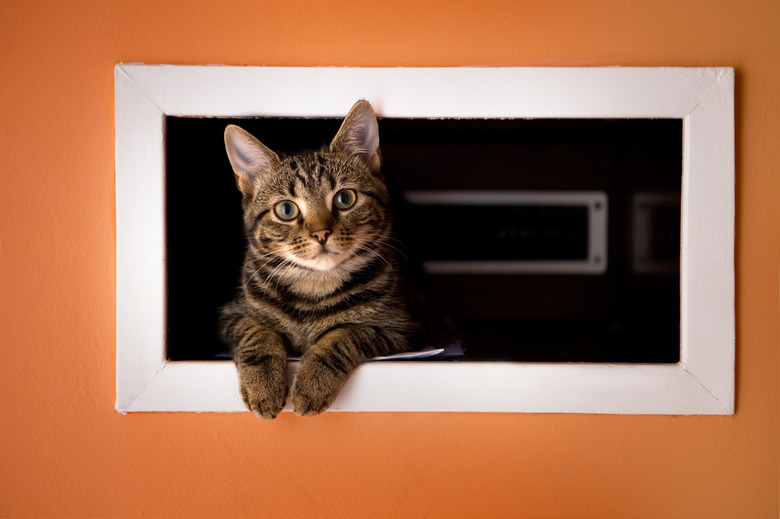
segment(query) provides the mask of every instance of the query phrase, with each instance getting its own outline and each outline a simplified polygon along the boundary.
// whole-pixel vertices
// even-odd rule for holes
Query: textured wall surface
[[[6,0],[0,3],[0,353],[0,516],[367,517],[778,517],[780,502],[780,368],[778,324],[780,109],[777,87],[780,82],[780,4],[775,1],[734,2],[725,0],[576,2],[553,0],[521,2],[320,0],[207,2],[34,1]],[[115,290],[113,66],[118,62],[302,66],[459,66],[463,65],[560,66],[732,66],[736,68],[737,194],[737,405],[734,417],[695,417],[490,414],[328,414],[304,421],[287,412],[270,424],[247,414],[120,414],[114,412]]]

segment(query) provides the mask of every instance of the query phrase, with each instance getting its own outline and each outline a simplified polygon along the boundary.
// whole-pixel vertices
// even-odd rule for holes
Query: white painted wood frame
[[[683,154],[681,280],[681,361],[676,364],[533,364],[509,362],[375,362],[361,366],[349,381],[330,411],[413,411],[662,414],[733,414],[735,397],[734,182],[734,70],[727,68],[290,68],[119,64],[115,68],[116,114],[117,339],[116,409],[120,412],[148,411],[243,412],[233,363],[224,361],[166,361],[164,156],[165,116],[278,116],[343,117],[357,99],[369,99],[379,116],[429,118],[678,118],[683,120]]]

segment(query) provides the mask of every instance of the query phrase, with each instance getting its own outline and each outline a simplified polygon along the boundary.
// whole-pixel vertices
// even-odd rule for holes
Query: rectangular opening
[[[241,122],[273,149],[312,147],[327,143],[356,99],[368,99],[379,114],[384,165],[401,205],[398,230],[410,237],[409,249],[421,254],[432,305],[467,343],[467,356],[456,362],[368,362],[357,369],[331,407],[331,411],[600,413],[637,414],[733,414],[735,389],[734,192],[734,71],[729,68],[315,68],[191,66],[119,64],[115,67],[117,298],[116,410],[123,413],[156,411],[243,412],[234,363],[211,360],[219,346],[214,331],[217,308],[233,294],[242,253],[240,201],[221,142],[225,123]],[[413,242],[445,227],[451,240],[470,219],[483,222],[467,233],[483,243],[475,255],[458,248],[416,247]],[[498,211],[513,225],[492,226],[477,206]],[[583,260],[583,218],[588,220],[588,253]],[[540,210],[554,212],[541,227]],[[507,247],[487,247],[502,236]]]
[[[425,288],[436,326],[462,341],[466,360],[481,361],[631,363],[677,363],[680,359],[680,240],[683,127],[682,119],[439,119],[383,117],[379,124],[384,173],[394,195],[396,230],[408,256],[423,267]],[[165,120],[165,153],[167,358],[171,360],[211,360],[224,350],[216,335],[218,308],[233,296],[244,251],[240,199],[224,149],[222,133],[227,124],[239,124],[273,149],[289,152],[324,145],[337,132],[341,119],[312,117],[213,118],[168,116]]]

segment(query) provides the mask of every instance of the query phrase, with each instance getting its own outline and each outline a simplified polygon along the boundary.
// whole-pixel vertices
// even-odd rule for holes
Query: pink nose
[[[319,230],[311,233],[311,236],[317,240],[320,244],[324,245],[326,242],[328,237],[331,233],[331,231],[327,229]]]

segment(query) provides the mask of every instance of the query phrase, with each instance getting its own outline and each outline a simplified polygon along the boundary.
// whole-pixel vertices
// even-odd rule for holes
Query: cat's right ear
[[[225,130],[224,137],[227,154],[234,172],[237,186],[244,195],[249,195],[253,193],[255,188],[257,179],[268,172],[279,160],[278,156],[249,133],[236,125],[228,125]]]

